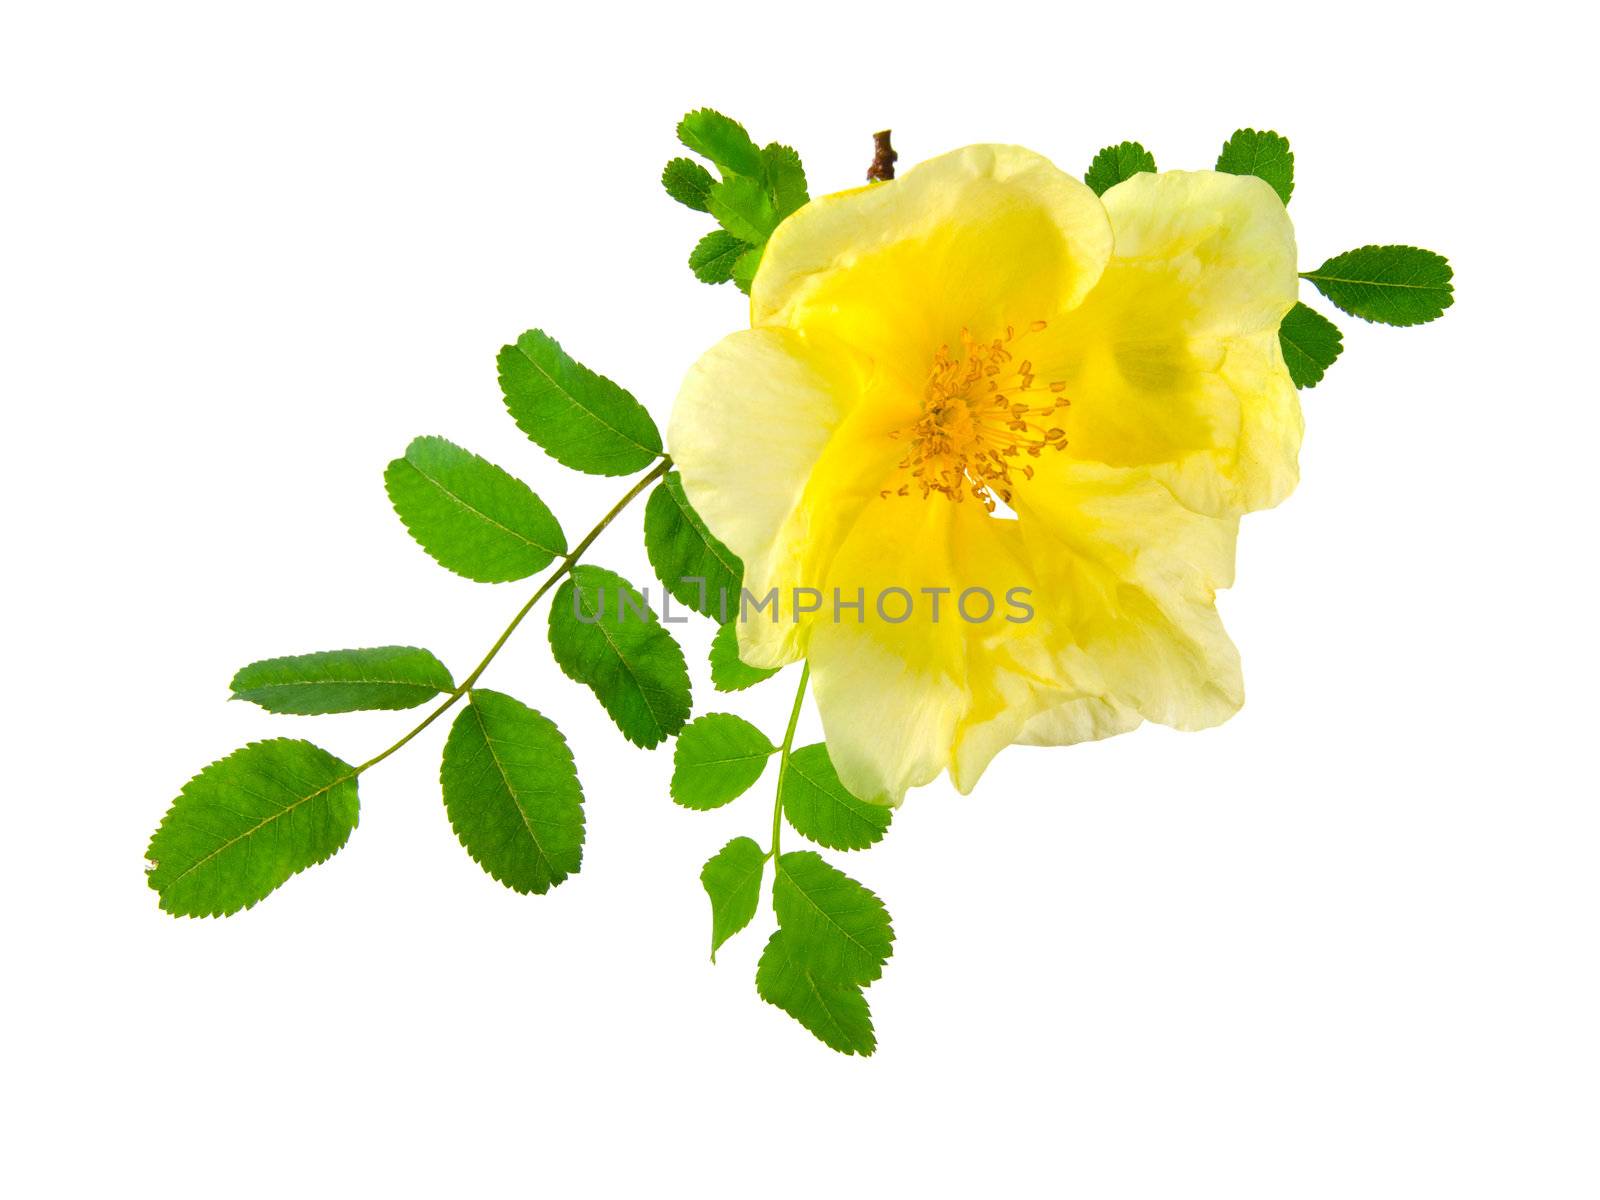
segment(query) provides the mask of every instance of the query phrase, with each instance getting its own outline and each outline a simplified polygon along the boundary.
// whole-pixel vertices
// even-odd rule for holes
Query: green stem
[[[780,750],[778,779],[776,787],[771,845],[767,857],[776,861],[779,853],[783,808],[783,793],[787,766],[809,676],[809,663],[807,660],[803,665],[790,717]]]
[[[470,690],[541,598],[572,570],[582,555],[618,515],[651,484],[665,474],[672,466],[670,457],[664,455],[656,466],[633,486],[599,521],[579,543],[563,558],[558,566],[540,585],[516,614],[471,673],[433,710],[418,724],[388,748],[355,768],[350,777],[355,778],[398,751],[452,707]]]

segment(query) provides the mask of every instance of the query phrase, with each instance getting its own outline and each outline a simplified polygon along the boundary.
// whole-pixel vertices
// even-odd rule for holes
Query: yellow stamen
[[[1033,362],[1025,359],[1014,367],[1007,345],[1047,328],[1046,321],[1033,321],[1020,337],[1008,326],[1004,337],[982,344],[962,329],[962,355],[953,357],[947,344],[937,350],[925,389],[921,416],[913,426],[889,436],[909,440],[909,452],[899,464],[926,497],[937,492],[958,503],[969,492],[993,513],[997,497],[1009,505],[1014,487],[1010,459],[1022,453],[1037,458],[1045,448],[1066,449],[1066,430],[1042,420],[1069,406],[1064,381],[1048,382],[1049,401],[1033,405],[1019,395],[1034,388]],[[881,492],[882,498],[910,495],[907,483]],[[1020,472],[1026,480],[1034,477],[1034,467],[1022,464]]]

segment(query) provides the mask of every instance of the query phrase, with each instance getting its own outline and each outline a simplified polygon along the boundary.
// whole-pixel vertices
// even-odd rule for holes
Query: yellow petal
[[[918,164],[898,180],[815,200],[782,224],[768,244],[752,292],[752,324],[781,325],[833,336],[860,350],[878,370],[920,391],[937,346],[957,343],[964,327],[980,337],[998,336],[1008,326],[1049,318],[1077,304],[1098,279],[1111,251],[1111,229],[1100,201],[1089,189],[1035,153],[1016,146],[977,145]]]
[[[1141,723],[1142,718],[1135,712],[1103,699],[1089,698],[1069,701],[1037,713],[1026,722],[1016,739],[1019,744],[1046,746],[1060,746],[1101,739],[1131,731]]]
[[[894,497],[864,508],[826,576],[815,581],[824,598],[822,610],[801,622],[830,751],[846,786],[865,798],[897,805],[907,788],[923,785],[947,768],[959,790],[969,791],[997,752],[1015,741],[1060,744],[1123,733],[1147,719],[1182,729],[1206,728],[1226,720],[1243,702],[1238,656],[1214,608],[1215,590],[1231,582],[1236,521],[1193,513],[1147,473],[1080,463],[1061,485],[1031,484],[1018,493],[1018,520],[996,520],[974,502]],[[896,625],[880,618],[870,598],[898,586],[919,597],[913,619]],[[970,588],[992,595],[999,610],[991,620],[965,620],[958,600]],[[837,619],[830,600],[836,588],[853,598],[858,588],[869,598],[864,612]],[[1032,619],[1007,622],[1009,592],[1024,587]],[[941,618],[935,622],[924,589],[943,589]]]
[[[1113,466],[1150,466],[1191,508],[1214,514],[1238,513],[1275,505],[1296,483],[1301,424],[1298,398],[1282,360],[1276,328],[1297,297],[1296,253],[1292,227],[1280,199],[1263,180],[1211,172],[1139,174],[1109,190],[1104,198],[1116,241],[1113,256],[1096,286],[1077,309],[1051,327],[1036,352],[1036,373],[1063,381],[1072,403],[1067,424],[1070,456]]]
[[[760,597],[777,577],[796,583],[792,561],[808,548],[831,549],[831,540],[816,535],[831,513],[838,519],[843,501],[833,504],[833,481],[853,473],[832,460],[850,460],[864,454],[886,461],[898,452],[887,436],[835,437],[865,394],[860,374],[848,353],[824,354],[810,341],[787,330],[765,329],[733,333],[700,358],[685,377],[668,426],[668,445],[690,502],[714,533],[745,562],[745,585]],[[782,646],[760,654],[742,644],[748,662],[774,667],[795,658],[790,638]],[[874,479],[888,469],[880,463],[870,469]],[[816,499],[817,514],[805,501],[808,493]],[[866,485],[856,490],[875,495]]]
[[[1189,331],[1198,336],[1230,336],[1276,326],[1296,298],[1298,280],[1293,229],[1284,206],[1269,184],[1256,177],[1206,171],[1138,174],[1107,191],[1103,198],[1114,231],[1114,262],[1127,269],[1152,271],[1169,283],[1184,282]]]
[[[1187,731],[1209,727],[1227,720],[1244,702],[1239,657],[1215,610],[1215,591],[1232,583],[1238,518],[1206,516],[1177,503],[1169,489],[1147,473],[1081,463],[1033,482],[1017,494],[1019,521],[1051,618],[1058,620],[1102,673],[1102,697],[1149,720]]]
[[[956,728],[968,706],[966,668],[972,627],[959,618],[952,583],[970,587],[981,584],[970,551],[990,552],[989,566],[1003,550],[974,528],[978,523],[994,524],[979,504],[894,496],[867,504],[823,577],[809,581],[823,593],[826,609],[807,621],[804,635],[820,714],[833,762],[846,788],[872,802],[898,804],[907,788],[926,784],[949,766]],[[862,599],[861,611],[832,608],[835,595],[847,602]]]
[[[1066,744],[1124,733],[1147,719],[1185,729],[1205,728],[1228,719],[1243,701],[1238,655],[1214,611],[1215,590],[1231,583],[1237,519],[1209,517],[1189,510],[1147,472],[1068,462],[1065,468],[1023,483],[1014,497],[1018,512],[1019,553],[1032,573],[1034,618],[974,647],[967,657],[968,708],[958,727],[950,771],[958,789],[968,792],[996,753],[1010,743]]]

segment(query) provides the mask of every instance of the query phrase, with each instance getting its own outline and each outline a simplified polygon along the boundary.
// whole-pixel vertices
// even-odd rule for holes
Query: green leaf
[[[759,180],[736,176],[714,184],[710,197],[710,212],[728,233],[750,244],[758,246],[764,244],[779,222],[771,196]]]
[[[863,985],[876,981],[892,952],[893,932],[887,910],[875,894],[810,851],[796,851],[779,855],[773,893],[774,908],[780,925],[794,940],[795,946],[820,977]]]
[[[688,262],[693,274],[704,283],[713,284],[725,282],[732,278],[733,268],[740,257],[750,249],[749,245],[720,228],[709,233],[699,241],[691,252]]]
[[[231,683],[232,698],[254,702],[269,711],[282,714],[324,714],[366,710],[407,710],[455,687],[449,671],[431,652],[417,647],[387,646],[374,648],[329,651],[259,660],[237,671]]]
[[[749,666],[739,656],[736,624],[730,622],[721,626],[712,641],[709,657],[713,686],[720,692],[735,692],[743,690],[776,675],[779,669],[768,669]]]
[[[1332,322],[1303,303],[1297,302],[1283,319],[1280,328],[1280,342],[1286,365],[1296,388],[1308,389],[1315,386],[1342,351],[1342,334]]]
[[[688,158],[680,157],[669,160],[662,174],[662,184],[669,195],[680,203],[696,211],[709,212],[709,192],[714,180],[708,171],[700,164]]]
[[[776,748],[760,730],[738,716],[721,713],[700,716],[681,731],[674,752],[674,768],[670,788],[672,799],[684,807],[703,811],[722,806],[742,794],[759,779]]]
[[[793,148],[775,143],[770,143],[761,150],[763,181],[779,222],[809,202],[805,172],[798,153]]]
[[[759,960],[756,977],[757,990],[762,999],[786,1012],[830,1048],[845,1054],[872,1055],[876,1042],[870,1011],[861,986],[842,982],[816,970],[788,931],[781,929],[772,934]]]
[[[500,383],[508,410],[522,431],[563,465],[591,474],[626,475],[643,469],[659,456],[663,445],[658,429],[645,408],[625,389],[576,362],[552,339],[537,329],[520,336],[515,345],[503,347],[498,358]]]
[[[887,912],[876,895],[811,852],[803,851],[780,855],[772,897],[780,928],[764,948],[756,975],[757,991],[763,998],[791,1015],[827,1045],[843,1053],[872,1054],[876,1042],[863,987],[877,979],[892,951],[893,933]]]
[[[584,837],[583,795],[571,752],[555,723],[508,695],[476,688],[469,695],[469,703],[454,721],[444,748],[440,776],[444,802],[452,826],[464,848],[494,878],[519,893],[541,894],[580,870]]]
[[[647,502],[644,520],[646,550],[657,576],[675,599],[705,616],[725,620],[738,612],[743,571],[742,562],[711,533],[686,499],[680,475],[675,470],[664,477]]]
[[[679,139],[686,147],[712,161],[725,175],[757,177],[762,173],[760,152],[741,124],[711,109],[701,109],[688,113],[679,124],[677,131]]]
[[[453,572],[479,582],[499,582],[522,579],[542,569],[567,549],[564,533],[550,510],[527,485],[497,466],[439,437],[419,437],[410,443],[404,457],[393,460],[385,471],[385,485],[392,505],[412,536],[432,558]]]
[[[1111,187],[1139,173],[1155,173],[1156,165],[1152,154],[1137,142],[1126,141],[1116,145],[1105,147],[1096,155],[1084,176],[1084,182],[1098,195],[1102,195]]]
[[[717,950],[732,936],[747,926],[758,909],[766,855],[755,841],[747,837],[736,837],[707,862],[701,871],[701,880],[712,906],[712,943],[711,958],[714,963]]]
[[[1414,325],[1437,319],[1453,302],[1452,270],[1445,257],[1424,249],[1401,245],[1369,245],[1332,257],[1314,271],[1303,273],[1336,307],[1366,320],[1400,326]]]
[[[1288,203],[1294,187],[1294,157],[1288,140],[1274,132],[1240,129],[1226,142],[1218,158],[1215,170],[1226,173],[1257,176],[1270,184],[1284,203]]]
[[[681,729],[689,717],[691,698],[687,667],[680,647],[658,621],[641,595],[617,574],[592,565],[579,565],[556,594],[550,614],[549,638],[554,658],[569,677],[590,687],[629,742],[649,748]]]
[[[745,294],[749,295],[763,255],[764,247],[756,246],[746,251],[734,264],[732,278],[739,290]]]
[[[823,743],[797,749],[789,756],[783,775],[783,806],[785,815],[796,830],[811,841],[835,850],[864,849],[882,840],[892,819],[893,809],[861,800],[848,791],[839,780]]]
[[[250,744],[205,768],[185,785],[148,845],[149,885],[159,893],[161,908],[174,915],[219,916],[253,906],[297,873],[327,859],[342,848],[358,821],[356,770],[315,745],[299,739],[274,739]]]

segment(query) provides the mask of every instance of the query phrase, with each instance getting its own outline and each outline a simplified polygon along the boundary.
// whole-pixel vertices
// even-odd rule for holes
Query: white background
[[[907,6],[795,3],[648,10],[305,5],[8,5],[0,35],[7,606],[3,1077],[0,1171],[11,1195],[983,1195],[1117,1197],[1593,1197],[1600,1193],[1594,645],[1594,178],[1586,43],[1539,3],[1493,18],[1462,6]],[[1281,509],[1247,519],[1225,616],[1245,659],[1250,702],[1228,726],[1195,736],[1156,729],[1078,749],[1007,751],[969,799],[940,784],[910,797],[885,844],[842,864],[887,899],[899,938],[870,997],[882,1040],[875,1059],[839,1058],[753,994],[766,914],[711,967],[700,863],[735,833],[765,838],[771,780],[724,811],[690,814],[667,801],[670,752],[626,748],[588,693],[555,671],[533,621],[487,677],[561,721],[585,773],[590,836],[582,874],[544,898],[519,898],[488,879],[455,844],[436,792],[441,725],[362,780],[363,819],[346,850],[236,919],[177,922],[159,913],[142,875],[145,840],[185,778],[246,740],[289,733],[358,760],[392,740],[411,714],[286,719],[223,701],[232,670],[257,657],[357,644],[423,643],[464,671],[519,604],[527,585],[477,586],[441,571],[411,543],[386,504],[380,471],[416,433],[448,435],[527,477],[580,535],[621,487],[565,474],[516,431],[497,399],[495,350],[536,324],[665,416],[686,365],[744,316],[738,294],[696,284],[683,262],[707,220],[669,202],[656,183],[681,112],[707,103],[802,151],[815,192],[859,182],[875,128],[893,125],[902,165],[975,140],[1020,141],[1079,171],[1106,142],[1143,139],[1164,166],[1206,166],[1237,125],[1282,130],[1298,154],[1294,215],[1305,267],[1363,241],[1422,243],[1451,256],[1460,299],[1437,325],[1399,331],[1341,317],[1347,353],[1306,403],[1302,486]],[[686,635],[699,710],[728,709],[779,729],[793,680],[729,699],[710,691],[702,623]],[[592,559],[645,579],[637,510],[608,531]]]

